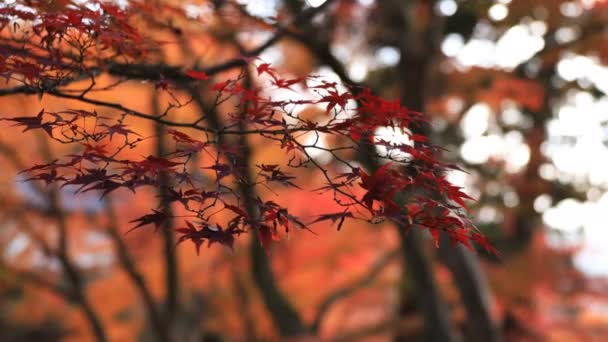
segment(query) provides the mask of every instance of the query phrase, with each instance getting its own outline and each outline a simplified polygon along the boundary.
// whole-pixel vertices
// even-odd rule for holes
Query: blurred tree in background
[[[171,88],[178,84],[204,113],[229,113],[203,84],[208,77],[215,81],[242,77],[241,71],[263,75],[265,64],[272,65],[277,98],[306,93],[299,80],[314,76],[331,82],[369,88],[386,100],[399,100],[406,108],[424,113],[431,124],[412,133],[430,136],[434,144],[446,147],[441,158],[462,167],[466,172],[450,171],[448,178],[478,200],[469,204],[476,226],[496,244],[501,256],[470,252],[464,245],[453,245],[443,232],[436,250],[428,233],[385,222],[386,228],[348,219],[337,233],[330,219],[311,227],[315,231],[290,231],[290,239],[273,245],[270,259],[253,233],[235,240],[233,251],[217,247],[196,251],[176,245],[172,229],[183,225],[180,218],[146,222],[158,224],[156,235],[144,227],[126,234],[154,205],[169,217],[177,208],[161,200],[171,194],[143,189],[134,194],[117,192],[103,198],[89,191],[75,196],[73,189],[45,187],[43,182],[24,182],[28,174],[16,172],[78,152],[74,146],[50,142],[44,131],[23,134],[4,121],[0,147],[3,169],[1,180],[0,340],[223,341],[287,340],[560,341],[602,340],[608,333],[605,235],[602,231],[608,209],[608,158],[606,122],[608,79],[605,27],[608,5],[598,0],[399,1],[347,0],[179,1],[114,2],[116,11],[132,7],[141,13],[131,24],[154,39],[155,45],[130,34],[125,21],[96,38],[107,45],[117,44],[121,58],[76,81],[71,91],[60,92],[53,83],[20,88],[9,80],[0,90],[0,117],[9,118],[45,110],[51,113],[75,108],[85,96],[100,115],[112,115],[107,103],[172,120],[170,109],[191,120],[198,115],[173,105],[183,99]],[[87,1],[30,1],[0,3],[0,22],[6,26],[0,41],[0,70],[12,54],[36,51],[25,44],[27,38],[8,34],[21,31],[27,23],[14,19],[28,12],[60,13],[77,4],[98,12],[99,6]],[[127,114],[111,134],[127,136],[126,127],[145,137],[131,156],[166,155],[176,144],[160,121],[133,120]],[[340,211],[331,193],[311,197],[290,187],[262,192],[288,205],[290,212],[311,220],[321,213]],[[243,149],[247,165],[282,164],[287,159],[262,138],[236,139],[233,143]],[[378,144],[376,152],[363,149],[347,157],[371,171],[381,165],[375,152],[390,154],[386,145]],[[405,132],[385,127],[373,133],[379,139],[400,144],[410,139]],[[297,168],[293,173],[301,187],[309,190],[324,175]],[[17,65],[26,83],[49,71],[41,63]],[[313,122],[324,122],[324,104],[306,106],[297,115]],[[145,48],[152,51],[143,68],[129,63]],[[329,164],[336,155],[310,150],[319,165]],[[72,25],[89,24],[82,17],[58,16],[55,20]],[[206,115],[205,120],[220,130],[227,115]],[[193,168],[190,173],[204,183],[218,175]],[[247,203],[255,203],[255,188],[238,188]],[[305,143],[326,148],[336,142],[323,137]]]

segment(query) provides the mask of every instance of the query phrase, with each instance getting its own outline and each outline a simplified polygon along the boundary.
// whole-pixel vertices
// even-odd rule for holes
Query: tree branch
[[[45,280],[30,272],[20,272],[20,276],[54,292],[69,300],[73,301],[79,305],[83,312],[97,341],[102,342],[108,341],[105,330],[98,315],[93,308],[86,296],[86,291],[84,283],[77,267],[72,261],[69,256],[68,250],[67,227],[66,214],[60,206],[57,191],[54,187],[47,191],[39,187],[33,187],[39,194],[46,199],[49,205],[49,209],[42,214],[49,215],[58,223],[58,248],[52,249],[45,244],[43,246],[45,252],[49,253],[58,259],[70,287],[69,289],[65,289]],[[0,143],[0,151],[7,156],[9,160],[17,167],[25,165],[19,158],[13,149],[4,144]],[[46,160],[51,160],[51,153],[47,143],[44,139],[39,139],[42,143],[41,147],[42,153]]]
[[[385,254],[371,266],[368,272],[350,284],[335,291],[328,295],[321,303],[318,307],[316,315],[311,326],[311,330],[318,333],[321,324],[325,316],[333,304],[342,299],[371,284],[382,272],[385,268],[401,254],[401,250],[399,248]]]
[[[147,285],[143,276],[138,270],[118,229],[118,224],[116,216],[109,197],[106,197],[105,203],[107,215],[109,219],[107,231],[113,243],[119,260],[122,267],[137,289],[145,306],[149,321],[152,327],[156,332],[159,341],[171,341],[170,335],[166,324],[163,320],[152,295]]]
[[[166,172],[161,172],[159,175],[158,194],[160,199],[160,209],[168,218],[163,222],[161,231],[163,239],[163,250],[165,265],[165,283],[166,287],[165,302],[166,318],[170,325],[177,311],[179,303],[179,274],[177,256],[177,252],[175,249],[175,235],[173,231],[172,208],[170,203],[167,199],[171,180]],[[155,134],[157,138],[156,143],[156,154],[160,159],[167,154],[165,144],[166,130],[162,124],[156,123],[154,126]],[[152,104],[155,113],[160,113],[159,106],[157,97],[153,95]]]
[[[306,329],[298,314],[278,288],[272,272],[269,260],[257,236],[257,230],[253,230],[250,244],[251,262],[254,281],[261,292],[263,300],[282,336],[294,336],[303,334]],[[240,135],[238,142],[241,153],[237,165],[246,166],[241,170],[243,181],[239,185],[238,190],[241,195],[248,214],[255,223],[259,218],[259,214],[255,204],[256,197],[249,169],[251,153],[250,146],[245,135]],[[206,114],[207,120],[214,130],[221,131],[222,123],[216,110],[206,105],[203,98],[195,88],[189,88],[194,101],[199,107],[202,113]],[[239,123],[239,130],[246,130],[242,119]],[[223,144],[223,138],[219,135],[217,144]]]
[[[50,210],[57,222],[58,226],[58,246],[56,254],[71,285],[74,297],[80,305],[86,316],[97,340],[101,342],[107,341],[107,336],[100,319],[86,296],[85,284],[77,267],[70,258],[68,249],[67,222],[65,211],[60,206],[57,188],[52,188],[46,195]],[[43,156],[48,162],[52,162],[52,156],[47,140],[40,139],[42,143],[41,148]]]
[[[27,282],[47,290],[55,294],[60,297],[69,302],[74,301],[76,299],[74,295],[70,290],[63,287],[59,285],[45,279],[36,273],[23,270],[19,270],[3,263],[1,266],[0,264],[0,269],[3,269],[12,274],[23,281]]]

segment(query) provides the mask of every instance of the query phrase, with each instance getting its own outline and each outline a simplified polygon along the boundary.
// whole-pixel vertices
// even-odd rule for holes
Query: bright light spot
[[[81,253],[75,256],[75,261],[79,267],[86,268],[98,267],[109,266],[114,262],[114,258],[113,254],[106,252],[99,252],[93,253],[90,252],[86,253]]]
[[[511,131],[503,136],[496,134],[492,134],[485,136],[476,136],[468,138],[460,147],[460,153],[463,159],[469,163],[474,164],[482,164],[488,162],[490,159],[503,160],[505,164],[505,171],[513,173],[519,172],[528,162],[530,158],[530,150],[527,144],[523,140],[523,138],[518,131]]]
[[[496,43],[496,64],[500,67],[507,69],[511,69],[528,60],[544,48],[544,40],[541,36],[533,34],[528,26],[520,25],[516,25],[509,29]]]
[[[482,144],[487,141],[487,137],[478,137],[474,138],[468,139],[461,145],[460,150],[461,155],[464,160],[471,164],[482,164],[488,161],[491,154],[491,150],[487,146]]]
[[[330,68],[326,66],[321,66],[312,74],[319,75],[321,80],[322,79],[327,82],[334,82],[337,84],[337,88],[340,92],[347,91],[347,89],[343,84],[340,77]],[[316,84],[314,81],[310,83],[316,85],[320,85],[321,84]]]
[[[440,1],[436,3],[435,8],[436,12],[441,15],[446,16],[451,16],[455,14],[458,8],[458,4],[453,0],[440,0]]]
[[[317,134],[307,134],[302,144],[307,147],[304,148],[309,157],[313,159],[319,163],[324,165],[328,163],[333,159],[332,154],[324,149],[329,147],[325,134],[321,133]]]
[[[504,142],[502,156],[505,161],[505,168],[507,172],[514,173],[518,172],[526,166],[530,158],[530,150],[528,145],[523,141],[523,137],[519,131],[510,131],[504,135]]]
[[[581,30],[576,27],[562,27],[558,29],[557,29],[555,33],[555,38],[556,42],[560,44],[564,44],[569,43],[577,39],[580,35],[580,31]]]
[[[498,3],[491,6],[488,11],[488,16],[494,21],[500,21],[506,18],[509,12],[508,8],[505,4]]]
[[[489,68],[495,65],[495,45],[493,41],[486,39],[472,39],[457,52],[456,60],[462,65],[468,67],[477,66]]]
[[[578,230],[583,226],[583,218],[581,215],[583,210],[583,203],[575,199],[569,198],[561,201],[554,207],[545,211],[542,217],[545,223],[552,228],[568,233],[576,232]]]
[[[584,188],[585,184],[604,188],[608,188],[608,149],[605,144],[608,134],[605,124],[608,120],[608,97],[602,97],[596,100],[590,92],[580,91],[570,91],[563,102],[556,105],[554,110],[556,117],[547,122],[547,141],[541,146],[541,150],[553,163],[557,171],[545,177],[541,172],[541,177],[547,179],[557,177],[561,182],[568,183]]]
[[[264,0],[260,1],[258,0],[254,1],[250,0],[237,0],[237,2],[241,4],[246,6],[246,10],[252,15],[258,17],[273,17],[277,15],[277,0]]]
[[[557,171],[554,165],[546,163],[539,166],[538,172],[540,177],[546,180],[551,181],[555,180],[557,177]]]
[[[210,6],[209,4],[202,4],[204,5],[188,3],[183,5],[183,8],[185,12],[187,17],[191,19],[197,19],[199,18],[208,16],[212,14],[213,10]]]
[[[480,194],[479,189],[475,185],[478,181],[480,176],[477,172],[473,171],[466,173],[461,171],[455,170],[450,170],[446,175],[447,180],[454,185],[462,188],[462,191],[466,193],[473,198],[479,198]]]
[[[588,200],[592,201],[596,201],[599,200],[603,193],[602,192],[600,189],[593,187],[589,189],[586,194]]]
[[[546,23],[539,21],[531,21],[528,23],[516,25],[509,29],[495,42],[497,31],[490,25],[481,21],[476,26],[474,30],[473,38],[463,45],[461,40],[446,37],[442,43],[442,52],[448,56],[453,56],[459,67],[465,69],[469,67],[476,66],[486,68],[498,67],[509,71],[521,64],[530,60],[535,54],[543,49],[545,45],[543,35],[547,32]]]
[[[441,49],[444,54],[449,57],[453,57],[457,55],[461,51],[465,44],[463,36],[459,34],[455,33],[449,33],[444,39],[441,45]]]
[[[577,78],[582,76],[579,67],[587,67],[591,62],[587,57],[579,56],[577,58],[569,57],[563,58],[558,62],[557,67],[557,71],[560,77],[567,81],[573,81]]]
[[[391,145],[389,147],[382,145],[376,145],[376,149],[380,155],[399,161],[406,161],[410,156],[410,154],[402,151],[398,148],[405,145],[413,147],[414,143],[410,138],[409,134],[412,133],[408,130],[403,130],[397,127],[378,127],[374,133],[374,141],[378,142],[380,141],[387,142]]]
[[[530,23],[529,22],[529,27],[532,34],[538,36],[542,36],[546,34],[547,32],[547,24],[543,21],[537,20]]]
[[[520,202],[517,193],[513,191],[508,191],[503,194],[503,201],[506,207],[512,208],[518,206]]]
[[[557,70],[560,77],[567,81],[584,80],[591,82],[596,88],[606,94],[608,94],[608,68],[600,63],[600,61],[596,58],[580,55],[568,54],[559,61],[557,65]]]
[[[563,200],[554,207],[547,210],[543,215],[543,220],[547,225],[560,233],[559,238],[550,239],[549,242],[558,247],[563,246],[578,245],[584,247],[574,255],[574,265],[589,275],[604,276],[608,275],[608,254],[605,248],[605,242],[608,237],[608,232],[605,228],[605,223],[608,219],[608,194],[604,193],[598,200],[582,202],[571,198]]]
[[[332,44],[330,49],[332,54],[333,55],[340,60],[349,60],[352,56],[352,50],[345,44]]]
[[[384,66],[388,66],[388,67],[397,65],[401,57],[399,49],[394,47],[386,46],[378,49],[376,52],[375,56],[378,61],[380,65]]]
[[[576,17],[580,16],[583,12],[583,8],[580,3],[579,3],[572,1],[567,1],[569,2],[564,2],[560,5],[559,9],[562,14],[563,15],[567,17]]]
[[[509,126],[514,126],[523,124],[525,120],[523,113],[519,110],[515,104],[508,104],[503,110],[501,114],[501,119],[503,123]]]
[[[545,212],[548,208],[549,209],[552,203],[552,199],[550,195],[546,194],[543,194],[539,196],[534,200],[533,206],[536,212],[541,213]]]
[[[276,65],[284,63],[283,62],[283,58],[284,56],[281,50],[275,46],[274,46],[264,50],[264,51],[260,56],[260,60],[261,60],[272,65]]]
[[[364,6],[371,6],[374,2],[374,0],[357,0],[359,4],[363,5]]]
[[[460,126],[464,136],[469,138],[483,135],[488,128],[489,122],[492,114],[492,110],[487,104],[483,103],[477,103],[470,108],[464,115],[460,123]]]
[[[585,9],[589,9],[593,8],[596,4],[604,2],[606,0],[580,0],[580,1],[582,5]]]
[[[129,0],[114,0],[114,2],[120,9],[125,10],[129,5]]]
[[[327,0],[306,0],[306,1],[311,7],[315,7],[315,8],[320,6],[324,4]]]
[[[494,207],[485,205],[487,206],[485,206],[481,207],[479,211],[477,216],[480,222],[487,223],[489,223],[496,222],[498,218],[498,211]]]
[[[86,234],[84,238],[84,241],[87,245],[92,246],[98,246],[109,242],[109,240],[107,234],[97,230],[92,230]]]
[[[501,193],[502,189],[501,185],[499,182],[495,181],[489,181],[486,185],[486,193],[490,196],[497,196]]]
[[[453,170],[449,172],[448,173],[446,179],[455,186],[464,187],[470,182],[469,177],[465,172],[457,171],[459,170]]]
[[[356,82],[360,82],[364,80],[368,74],[369,69],[368,68],[368,63],[365,61],[360,60],[362,59],[357,59],[352,62],[348,64],[348,73],[350,78]]]
[[[7,258],[11,258],[16,257],[26,249],[30,242],[29,238],[26,234],[18,233],[18,235],[11,240],[8,245],[4,247],[4,256]]]
[[[457,114],[461,112],[464,107],[464,100],[461,98],[457,96],[451,96],[446,102],[446,109],[449,114]]]
[[[484,136],[472,139],[468,139],[463,146],[461,153],[464,159],[470,162],[479,161],[487,162],[493,155],[499,156],[503,148],[503,141],[499,135],[493,134],[492,135]]]

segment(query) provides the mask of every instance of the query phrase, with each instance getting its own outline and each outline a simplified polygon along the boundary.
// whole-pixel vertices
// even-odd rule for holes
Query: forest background
[[[9,1],[0,2],[0,73],[6,80],[0,87],[0,188],[0,341],[173,341],[357,341],[417,340],[430,341],[603,341],[608,335],[608,259],[605,228],[608,217],[608,85],[607,4],[598,0],[436,0],[386,0],[140,1]],[[336,90],[367,87],[387,102],[396,100],[412,111],[423,113],[429,124],[420,132],[441,148],[436,157],[461,168],[448,171],[447,179],[476,200],[465,200],[472,222],[499,252],[485,251],[482,244],[450,243],[451,235],[393,228],[394,223],[351,220],[344,216],[318,216],[342,211],[331,192],[317,193],[324,164],[329,169],[337,159],[327,148],[335,142],[322,134],[299,137],[317,168],[292,168],[288,175],[274,172],[272,165],[289,163],[290,154],[271,145],[258,133],[238,142],[236,150],[246,147],[250,172],[282,184],[260,190],[264,197],[281,203],[306,223],[320,220],[308,228],[272,235],[273,243],[249,233],[196,250],[187,242],[176,245],[185,224],[176,203],[163,202],[162,186],[131,191],[108,189],[109,182],[76,194],[77,186],[59,187],[41,173],[20,172],[83,151],[82,146],[57,142],[43,126],[16,119],[78,108],[121,121],[119,126],[106,126],[112,141],[139,139],[129,158],[151,155],[162,158],[188,139],[162,124],[163,117],[197,120],[197,106],[217,113],[215,124],[230,120],[231,114],[209,89],[230,79],[263,89],[276,98],[310,99],[316,92],[303,84],[308,77],[336,84]],[[28,22],[26,13],[48,16],[44,33],[90,25],[85,10],[115,19],[102,38],[119,55],[103,57],[126,63],[104,64],[70,85],[43,83],[51,61],[16,64],[13,56],[23,57]],[[358,104],[333,97],[320,104],[304,103],[296,109],[298,118],[321,123],[332,107]],[[376,128],[376,142],[406,143],[413,137],[395,128]],[[235,176],[217,165],[191,171],[202,182],[217,183],[218,178]],[[156,113],[162,120],[145,120],[132,113]],[[152,208],[175,216],[147,216]],[[378,154],[387,153],[387,144],[377,143]],[[201,133],[185,129],[190,137]]]

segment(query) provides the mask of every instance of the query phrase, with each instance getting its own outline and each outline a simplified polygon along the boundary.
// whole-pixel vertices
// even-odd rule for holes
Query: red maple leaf
[[[131,232],[131,231],[146,225],[150,224],[154,224],[154,230],[157,231],[163,223],[167,221],[170,216],[163,212],[153,209],[152,210],[153,214],[147,214],[131,221],[128,223],[139,223],[126,233]]]
[[[210,77],[203,71],[198,71],[190,69],[185,72],[186,75],[194,79],[201,80],[206,80]]]
[[[475,232],[471,235],[471,239],[477,244],[481,247],[485,249],[488,253],[498,256],[500,255],[500,252],[494,247],[489,239],[485,236],[479,233]]]

